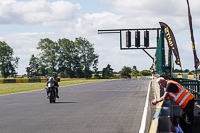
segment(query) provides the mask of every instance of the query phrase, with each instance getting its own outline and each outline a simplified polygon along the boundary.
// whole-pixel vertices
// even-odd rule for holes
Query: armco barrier
[[[41,78],[41,81],[39,82],[47,82],[47,78]]]
[[[31,83],[37,82],[41,82],[41,79],[39,78],[32,78],[34,79],[29,79],[28,82]]]
[[[0,83],[28,83],[43,82],[47,82],[48,79],[46,78],[18,78],[14,79],[0,79]],[[60,78],[58,78],[57,81],[60,82]]]
[[[177,78],[183,78],[183,76],[181,75],[177,75]]]
[[[22,83],[28,83],[29,78],[28,80],[28,78],[23,78],[22,81]]]
[[[3,79],[0,79],[0,83],[3,83]]]
[[[34,83],[35,81],[35,79],[29,79],[28,82],[30,83]]]
[[[16,79],[16,83],[22,83],[22,79],[21,78],[17,78],[19,79]]]
[[[196,75],[173,75],[173,78],[181,78],[188,79],[192,79],[196,78]]]
[[[47,78],[41,78],[43,79],[37,78],[32,79],[28,78],[18,78],[14,79],[0,79],[0,83],[29,83],[42,82],[47,82]]]
[[[41,82],[41,79],[39,78],[35,78],[35,82]]]
[[[14,79],[3,79],[3,83],[16,83],[16,80]]]
[[[171,100],[167,100],[158,104],[160,105],[158,106],[155,114],[152,120],[150,128],[149,133],[158,133],[156,132],[163,133],[170,133],[171,131],[171,125],[172,127],[171,119],[172,113],[171,104]]]
[[[188,79],[193,79],[194,77],[194,75],[188,75]]]

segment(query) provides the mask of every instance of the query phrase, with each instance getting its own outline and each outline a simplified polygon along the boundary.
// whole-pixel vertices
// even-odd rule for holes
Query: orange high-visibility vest
[[[194,98],[194,95],[185,88],[180,84],[179,83],[172,80],[168,80],[167,83],[168,85],[168,83],[172,83],[176,85],[178,89],[178,92],[176,93],[170,92],[168,96],[170,98],[176,103],[180,105],[182,107],[180,108],[185,108],[188,102],[189,101]]]

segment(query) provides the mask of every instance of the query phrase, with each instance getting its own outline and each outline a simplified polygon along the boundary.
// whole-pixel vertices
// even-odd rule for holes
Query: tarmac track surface
[[[50,102],[46,98],[46,94],[45,90],[41,90],[15,94],[0,96],[0,133],[138,133],[139,131],[146,98],[148,88],[149,80],[134,80],[126,79],[124,80],[115,80],[103,82],[91,83],[60,87],[59,92],[60,99],[57,99],[57,102],[53,104],[48,103]]]

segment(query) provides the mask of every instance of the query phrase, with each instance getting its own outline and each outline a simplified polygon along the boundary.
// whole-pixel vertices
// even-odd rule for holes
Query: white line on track
[[[151,81],[150,81],[147,94],[145,105],[144,109],[141,123],[139,133],[144,133],[146,124],[147,111],[148,107],[149,94]]]

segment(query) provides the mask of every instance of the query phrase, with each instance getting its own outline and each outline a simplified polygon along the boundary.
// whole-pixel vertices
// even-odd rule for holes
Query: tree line
[[[123,77],[127,77],[131,78],[131,76],[135,77],[140,76],[150,76],[152,75],[150,71],[151,70],[146,70],[138,71],[136,66],[131,67],[133,68],[126,66],[124,66],[118,73],[113,71],[115,69],[111,68],[111,65],[109,64],[104,68],[103,68],[102,72],[101,70],[102,77],[115,77],[114,73],[115,74],[121,74],[119,75]],[[95,76],[99,77],[98,76],[100,75],[96,74],[98,75],[95,74]]]
[[[120,76],[125,76],[129,77],[134,76],[134,77],[141,76],[148,76],[152,75],[150,71],[151,70],[146,70],[138,71],[136,66],[131,67],[133,68],[125,66],[124,66],[120,72],[118,72],[122,75]]]
[[[98,55],[94,53],[94,44],[91,44],[87,39],[80,37],[75,39],[75,41],[71,41],[71,40],[64,38],[62,39],[58,39],[58,41],[53,41],[48,38],[42,39],[40,41],[37,48],[41,51],[37,56],[33,55],[30,59],[29,65],[26,69],[27,75],[46,75],[50,74],[55,73],[59,74],[60,77],[67,78],[88,78],[92,76],[92,72],[90,69],[91,65],[93,64],[95,60],[97,60],[99,56]]]
[[[118,72],[114,72],[114,69],[108,64],[102,71],[98,71],[98,61],[99,55],[95,54],[94,49],[94,44],[90,43],[87,39],[80,37],[75,39],[75,41],[70,40],[65,38],[61,39],[58,39],[58,41],[53,41],[48,38],[40,39],[37,48],[41,52],[37,55],[32,54],[29,61],[29,66],[26,67],[26,71],[28,76],[43,76],[50,75],[55,72],[59,77],[66,78],[91,78],[93,73],[95,77],[100,77],[100,75],[103,77],[112,77]],[[0,67],[1,75],[5,78],[9,76],[13,76],[17,75],[16,68],[18,68],[19,58],[13,56],[14,53],[12,48],[5,42],[0,42]],[[136,65],[132,68],[124,66],[120,72],[121,76],[146,76],[151,74],[149,70],[144,70],[140,72],[137,70]],[[93,70],[90,69],[93,68]]]

